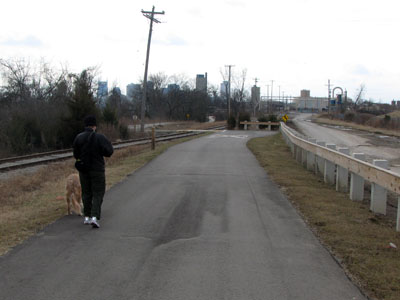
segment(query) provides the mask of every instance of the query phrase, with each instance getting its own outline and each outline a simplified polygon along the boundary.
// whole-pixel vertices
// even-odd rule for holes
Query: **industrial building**
[[[293,102],[297,111],[308,112],[320,112],[324,111],[328,109],[328,98],[322,97],[311,97],[310,94],[310,90],[301,90],[300,95],[300,97],[294,97]]]

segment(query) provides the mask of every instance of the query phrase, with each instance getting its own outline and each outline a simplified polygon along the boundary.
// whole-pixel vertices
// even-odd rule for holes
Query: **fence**
[[[366,156],[362,153],[355,153],[351,156],[348,148],[338,148],[333,144],[328,144],[311,138],[306,140],[297,136],[283,123],[281,123],[280,129],[285,140],[290,148],[294,158],[305,167],[309,170],[323,176],[326,183],[331,184],[336,184],[336,190],[343,192],[349,192],[350,199],[354,201],[362,201],[364,197],[364,185],[366,180],[371,183],[371,197],[370,210],[376,213],[386,214],[387,202],[387,191],[393,192],[398,196],[398,200],[396,222],[396,230],[400,232],[400,175],[388,170],[388,161],[384,160],[374,160],[372,164],[364,161]]]

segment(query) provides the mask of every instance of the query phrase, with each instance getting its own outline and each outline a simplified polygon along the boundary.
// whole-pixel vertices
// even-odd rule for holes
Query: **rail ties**
[[[28,155],[0,159],[0,172],[6,172],[12,170],[24,168],[29,167],[36,165],[40,165],[52,162],[68,159],[73,157],[72,149],[64,149],[55,151],[45,152]],[[114,149],[120,149],[131,146],[137,145],[141,145],[151,143],[151,138],[141,138],[139,139],[134,139],[118,142],[113,143]],[[165,141],[191,136],[196,135],[201,133],[207,130],[197,132],[195,131],[191,131],[161,135],[156,137],[156,141]],[[208,131],[223,129],[225,127],[215,127],[209,129]]]

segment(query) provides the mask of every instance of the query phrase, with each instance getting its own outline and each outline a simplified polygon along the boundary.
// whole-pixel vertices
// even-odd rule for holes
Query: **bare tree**
[[[181,89],[186,90],[193,90],[195,87],[194,80],[190,78],[185,74],[181,73],[182,74],[175,74],[169,77],[168,79],[168,83],[173,84],[177,84]]]
[[[233,76],[234,80],[233,81],[235,85],[234,92],[235,97],[234,100],[239,106],[239,107],[235,109],[243,109],[245,108],[244,104],[246,97],[245,85],[247,76],[247,69],[242,69],[238,74]]]
[[[362,99],[364,95],[365,89],[365,84],[361,84],[358,90],[356,95],[354,105],[356,110],[357,108],[363,101],[363,99]]]
[[[0,65],[1,69],[2,77],[6,78],[7,85],[4,87],[6,98],[9,102],[19,102],[26,99],[30,97],[29,85],[32,77],[30,63],[22,59],[16,60],[8,60],[0,59]]]

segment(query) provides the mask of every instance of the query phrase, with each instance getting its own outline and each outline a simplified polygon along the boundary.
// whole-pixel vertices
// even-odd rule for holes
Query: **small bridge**
[[[241,124],[239,125],[244,125],[244,130],[246,130],[248,129],[248,125],[252,125],[256,126],[257,129],[260,129],[259,126],[260,125],[268,126],[268,130],[270,131],[272,130],[272,126],[280,126],[280,122],[258,122],[244,121],[239,123]]]

